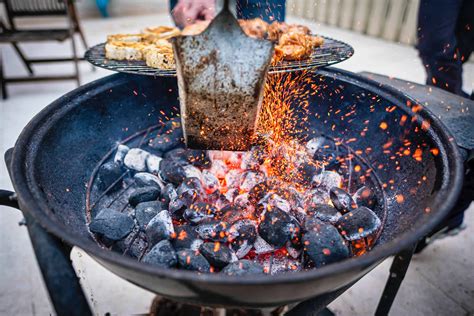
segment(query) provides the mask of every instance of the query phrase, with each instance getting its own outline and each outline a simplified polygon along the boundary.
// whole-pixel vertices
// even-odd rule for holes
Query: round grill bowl
[[[99,247],[92,239],[86,226],[85,203],[86,184],[93,169],[106,152],[115,146],[117,141],[155,124],[163,116],[170,116],[179,105],[176,78],[156,78],[117,74],[90,83],[62,97],[43,110],[26,126],[15,146],[10,167],[14,186],[22,210],[29,213],[48,231],[71,245],[80,247],[111,271],[137,285],[172,299],[205,305],[256,307],[275,306],[299,301],[338,289],[357,280],[386,258],[412,245],[437,225],[449,211],[458,197],[462,181],[462,165],[457,147],[447,129],[427,110],[416,106],[409,98],[393,90],[353,74],[333,69],[317,71],[312,75],[321,89],[310,98],[310,123],[312,131],[344,139],[355,150],[362,150],[375,169],[382,183],[387,183],[388,219],[380,238],[374,249],[364,256],[349,259],[310,271],[272,276],[229,277],[217,274],[201,275],[187,271],[162,269],[140,263],[135,260]],[[390,142],[389,150],[396,151],[407,141],[411,142],[412,154],[416,147],[421,148],[421,162],[411,155],[391,159],[392,154],[385,153]],[[387,128],[383,130],[379,126],[382,121],[387,123]],[[403,204],[396,201],[399,195],[403,195]],[[366,128],[366,137],[359,135]],[[418,184],[425,175],[426,181]]]

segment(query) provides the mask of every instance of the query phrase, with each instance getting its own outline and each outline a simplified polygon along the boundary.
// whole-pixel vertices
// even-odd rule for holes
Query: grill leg
[[[383,316],[388,315],[402,282],[405,277],[407,271],[413,255],[416,245],[408,249],[402,251],[395,256],[392,263],[390,270],[390,275],[385,287],[381,298],[378,305],[377,309],[375,313],[376,316]]]
[[[72,264],[70,257],[71,247],[65,244],[60,240],[46,231],[43,227],[41,227],[31,215],[25,212],[24,215],[31,243],[50,298],[57,315],[84,316],[92,315],[93,314]],[[5,161],[7,166],[11,165],[12,148],[5,153]],[[18,208],[18,204],[10,199],[8,199],[5,204]],[[4,191],[2,195],[6,195]]]

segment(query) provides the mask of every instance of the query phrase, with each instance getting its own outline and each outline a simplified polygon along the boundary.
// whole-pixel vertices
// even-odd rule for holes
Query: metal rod
[[[64,246],[59,239],[48,233],[26,212],[25,217],[30,238],[48,293],[57,315],[69,315],[73,316],[92,315],[90,307],[71,262],[70,253]]]
[[[394,257],[390,270],[390,275],[388,279],[375,313],[376,316],[383,316],[388,315],[395,299],[402,282],[405,276],[412,258],[416,245],[416,244],[408,249],[404,250],[400,252]]]

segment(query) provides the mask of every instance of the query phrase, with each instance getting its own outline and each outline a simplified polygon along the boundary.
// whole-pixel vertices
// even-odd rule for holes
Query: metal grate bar
[[[302,61],[284,61],[271,67],[269,73],[293,72],[294,71],[308,70],[330,66],[350,58],[354,53],[353,47],[343,42],[329,38],[324,37],[324,44],[320,47],[316,48],[310,58]],[[108,60],[105,56],[105,44],[103,43],[90,48],[85,55],[85,59],[95,66],[114,71],[126,73],[153,76],[176,76],[176,72],[174,69],[166,70],[148,67],[144,61],[126,61]]]

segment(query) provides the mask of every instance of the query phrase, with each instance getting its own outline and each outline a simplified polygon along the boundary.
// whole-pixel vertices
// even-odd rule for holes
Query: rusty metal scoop
[[[198,149],[231,150],[248,150],[256,127],[258,114],[262,103],[265,80],[273,54],[273,44],[269,41],[251,38],[244,33],[238,22],[229,10],[229,1],[225,0],[222,10],[203,33],[193,36],[180,36],[173,39],[173,46],[176,60],[182,121],[186,144],[190,148]]]

